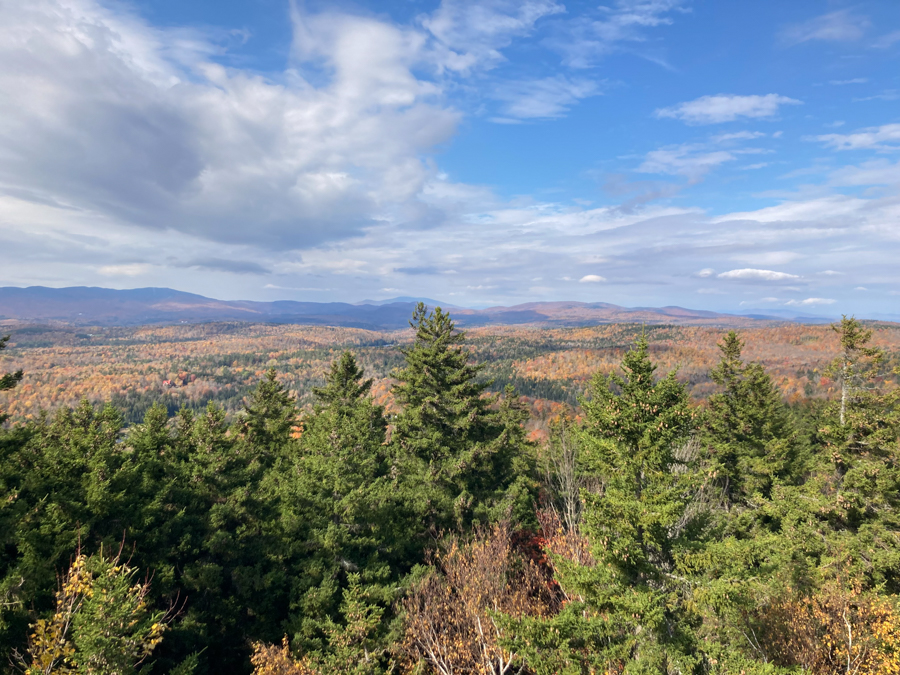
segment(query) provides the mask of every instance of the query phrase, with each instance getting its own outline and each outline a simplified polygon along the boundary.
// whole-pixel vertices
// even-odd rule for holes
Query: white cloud
[[[648,29],[673,24],[672,14],[684,10],[685,0],[618,0],[610,5],[601,5],[594,17],[580,16],[560,24],[555,35],[545,40],[545,44],[562,54],[566,65],[576,68],[590,68],[601,58],[627,45],[630,49],[641,48],[640,56],[668,68],[663,57],[647,47],[648,40],[646,33]]]
[[[781,105],[797,105],[802,101],[775,94],[742,96],[738,95],[719,94],[706,96],[670,107],[656,110],[655,115],[660,118],[670,118],[679,119],[689,124],[709,124],[733,121],[743,117],[755,119],[772,117],[777,114]]]
[[[802,23],[787,27],[781,34],[782,40],[789,45],[794,45],[809,41],[820,40],[838,42],[848,42],[860,39],[870,25],[870,21],[866,17],[854,14],[850,9],[844,9],[819,16]]]
[[[851,134],[830,134],[814,136],[814,140],[822,142],[827,146],[839,150],[856,150],[863,149],[887,151],[900,150],[900,122],[876,127],[865,128]]]
[[[636,170],[643,173],[660,173],[683,176],[695,182],[712,169],[726,162],[736,159],[735,155],[728,151],[720,150],[707,151],[706,146],[695,144],[684,144],[684,145],[664,147],[647,153],[642,163]]]
[[[712,137],[713,142],[721,143],[738,140],[748,140],[760,138],[766,136],[766,134],[762,132],[741,131],[739,132],[719,134]]]
[[[459,115],[439,100],[440,88],[412,73],[425,59],[425,35],[371,19],[351,16],[294,16],[296,65],[320,64],[331,78],[315,85],[294,68],[268,78],[215,65],[207,56],[217,48],[206,36],[158,28],[93,1],[36,0],[26,3],[3,3],[0,14],[0,119],[0,184],[45,199],[109,215],[119,221],[157,230],[169,228],[221,242],[240,242],[280,249],[347,237],[384,218],[399,222],[427,218],[417,198],[434,173],[426,154],[453,134]]]
[[[718,278],[737,280],[762,281],[783,281],[801,278],[799,276],[782,272],[760,269],[745,268],[732,270],[718,274]]]
[[[100,275],[113,277],[118,276],[134,277],[144,275],[151,271],[152,265],[141,263],[131,263],[133,264],[109,265],[100,267],[97,271]]]
[[[713,276],[716,271],[712,268],[704,268],[697,272],[694,276],[701,278],[707,278]]]
[[[519,2],[512,0],[484,0],[477,2],[466,2],[462,0],[443,0],[435,13],[420,18],[420,24],[436,38],[437,45],[434,50],[434,58],[440,69],[466,73],[476,68],[491,68],[506,60],[500,50],[510,45],[515,37],[530,33],[541,18],[564,12],[565,6],[548,0],[526,0]]]
[[[802,300],[790,300],[784,303],[786,306],[806,306],[827,305],[834,304],[837,300],[825,298],[817,298],[813,297]]]
[[[579,283],[594,283],[605,282],[607,278],[597,275],[593,274],[589,274],[582,277],[579,281]]]
[[[561,75],[541,79],[506,82],[500,84],[490,93],[491,97],[503,102],[502,113],[516,120],[529,119],[549,119],[563,117],[570,107],[581,99],[600,94],[598,82],[581,79],[571,79]]]
[[[900,184],[900,161],[892,163],[884,159],[878,159],[864,162],[858,165],[848,165],[834,171],[829,175],[828,184],[838,186],[863,186]]]
[[[762,223],[773,223],[792,221],[825,221],[836,218],[851,218],[858,215],[866,206],[868,201],[860,198],[841,195],[826,195],[820,197],[816,196],[787,200],[780,204],[748,212],[737,212],[713,218],[711,222],[720,223],[732,220],[741,220],[754,221]]]

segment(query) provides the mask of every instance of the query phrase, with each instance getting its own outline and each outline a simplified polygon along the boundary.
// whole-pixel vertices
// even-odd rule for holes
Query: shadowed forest
[[[610,325],[585,328],[490,327],[458,332],[448,314],[419,304],[408,331],[382,333],[353,329],[235,324],[89,329],[14,326],[0,347],[3,428],[0,432],[0,645],[7,672],[304,675],[401,673],[478,674],[696,673],[900,673],[900,359],[900,327],[845,318],[834,326],[764,325],[733,331],[709,327]]]

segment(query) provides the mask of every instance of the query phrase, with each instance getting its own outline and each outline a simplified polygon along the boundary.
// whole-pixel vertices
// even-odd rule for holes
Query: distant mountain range
[[[90,287],[51,288],[37,286],[25,288],[0,287],[0,319],[37,323],[58,322],[79,325],[134,325],[160,323],[197,323],[219,321],[240,321],[344,326],[374,329],[405,328],[418,298],[403,297],[384,301],[365,301],[359,304],[285,301],[265,302],[243,301],[223,301],[165,288],[148,288],[121,290]],[[832,319],[806,316],[790,317],[755,314],[751,317],[672,307],[652,308],[647,307],[627,308],[607,303],[559,302],[539,302],[477,310],[456,307],[428,299],[421,299],[429,305],[451,308],[456,324],[467,326],[494,324],[526,324],[585,325],[601,323],[633,322],[702,325],[742,325],[759,319],[780,321],[825,322]]]

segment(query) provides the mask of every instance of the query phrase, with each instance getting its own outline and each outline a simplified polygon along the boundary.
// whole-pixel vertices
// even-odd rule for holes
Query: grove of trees
[[[445,311],[419,306],[413,316],[414,340],[400,348],[388,412],[374,397],[373,382],[349,350],[333,360],[305,410],[270,367],[234,416],[212,401],[202,410],[152,405],[140,423],[128,425],[113,404],[97,407],[86,401],[0,430],[0,670],[26,673],[311,675],[401,673],[479,674],[900,673],[900,390],[870,328],[849,317],[833,327],[842,351],[822,375],[835,383],[832,398],[789,403],[762,364],[745,360],[746,338],[732,331],[719,339],[719,358],[708,371],[715,390],[699,404],[673,369],[661,374],[645,332],[639,331],[616,369],[599,368],[579,401],[579,417],[559,416],[546,443],[530,441],[524,427],[529,412],[512,387],[497,392]],[[0,387],[14,397],[22,372],[0,377]]]

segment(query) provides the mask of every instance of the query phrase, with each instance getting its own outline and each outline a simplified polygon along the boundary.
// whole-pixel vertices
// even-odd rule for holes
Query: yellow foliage
[[[760,645],[764,651],[770,654],[773,662],[786,666],[798,665],[813,675],[900,675],[900,614],[891,599],[863,591],[859,583],[844,584],[833,580],[820,592],[810,597],[802,597],[791,594],[766,608],[763,613],[766,630],[765,645]]]
[[[291,656],[288,639],[285,635],[280,646],[257,643],[253,645],[253,654],[250,661],[254,667],[253,675],[320,675],[319,671],[310,664],[307,659],[296,660]]]

